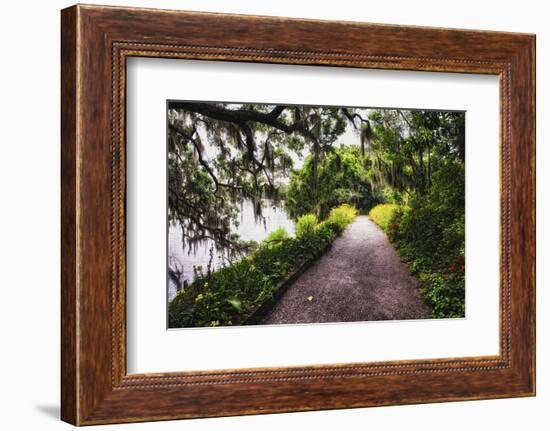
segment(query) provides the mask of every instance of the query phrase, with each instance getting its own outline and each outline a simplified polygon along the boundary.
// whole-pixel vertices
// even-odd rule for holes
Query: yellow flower
[[[220,325],[220,324],[219,320],[214,320],[216,321],[211,321],[210,324],[211,327],[215,327]]]
[[[195,299],[195,302],[199,302],[200,301],[204,298],[203,294],[199,294]]]

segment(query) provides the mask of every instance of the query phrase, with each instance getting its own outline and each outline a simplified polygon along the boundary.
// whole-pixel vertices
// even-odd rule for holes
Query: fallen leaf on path
[[[307,299],[308,301],[312,301],[313,297],[314,296],[308,296]]]

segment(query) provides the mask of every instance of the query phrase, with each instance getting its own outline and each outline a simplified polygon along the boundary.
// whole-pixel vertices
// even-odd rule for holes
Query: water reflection
[[[266,238],[269,233],[281,226],[285,228],[290,235],[294,235],[295,224],[293,220],[289,218],[283,209],[279,207],[264,207],[263,214],[265,217],[265,222],[255,220],[253,204],[249,201],[244,201],[240,215],[240,223],[236,230],[242,240],[253,240],[259,242]],[[180,225],[170,225],[168,236],[168,263],[171,267],[178,266],[183,270],[183,279],[192,282],[194,277],[193,266],[202,266],[205,271],[210,260],[210,251],[214,243],[209,240],[200,245],[194,250],[189,251],[187,246],[182,243],[182,231]],[[172,279],[168,279],[168,301],[172,300],[176,294],[176,284]],[[222,263],[222,257],[214,250],[212,265],[214,269],[220,267]]]

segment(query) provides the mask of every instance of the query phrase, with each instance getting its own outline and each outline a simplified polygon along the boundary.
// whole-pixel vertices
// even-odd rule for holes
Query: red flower
[[[454,273],[456,270],[455,264],[453,262],[450,266],[450,272]]]

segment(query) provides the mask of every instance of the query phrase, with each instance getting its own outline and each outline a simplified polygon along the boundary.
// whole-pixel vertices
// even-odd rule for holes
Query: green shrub
[[[392,223],[395,217],[400,209],[399,205],[386,203],[378,205],[371,209],[369,213],[369,218],[381,228],[385,232],[389,235],[392,230]]]
[[[328,220],[325,220],[317,225],[315,229],[315,234],[321,238],[329,243],[329,244],[333,242],[336,237],[338,233],[335,229],[334,225]]]
[[[389,186],[385,185],[380,187],[376,192],[376,198],[378,202],[376,202],[381,204],[385,203],[396,204],[404,204],[404,198],[407,195],[398,190]]]
[[[299,237],[306,235],[311,235],[314,231],[315,227],[317,224],[317,217],[313,214],[306,214],[300,217],[299,217],[296,223],[296,235]]]
[[[169,305],[169,327],[186,327],[211,326],[216,323],[223,326],[241,324],[259,304],[272,297],[273,293],[282,281],[306,259],[303,247],[297,239],[293,238],[282,239],[278,246],[274,247],[267,244],[262,245],[248,257],[237,262],[233,262],[211,273],[196,279],[188,288],[179,292]]]
[[[464,274],[459,272],[449,273],[441,273],[434,272],[430,273],[421,273],[419,278],[422,284],[421,292],[425,300],[433,309],[433,316],[437,318],[457,318],[465,316],[465,301],[464,303],[465,289]]]
[[[329,212],[329,216],[326,221],[331,225],[337,234],[341,233],[349,224],[353,221],[357,214],[356,208],[348,204],[343,204],[333,209]]]
[[[432,184],[427,194],[421,195],[416,195],[411,198],[408,206],[400,218],[397,239],[398,247],[402,249],[407,259],[422,259],[426,270],[448,271],[449,267],[460,255],[464,256],[465,235],[464,178],[464,168],[455,164],[450,163],[433,175]]]
[[[282,226],[281,226],[269,233],[265,240],[266,243],[271,244],[278,244],[289,237],[288,233],[284,227]]]

